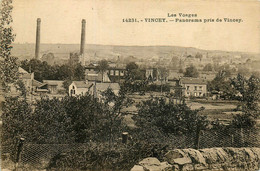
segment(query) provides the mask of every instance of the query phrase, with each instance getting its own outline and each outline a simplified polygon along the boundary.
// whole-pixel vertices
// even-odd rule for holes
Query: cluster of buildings
[[[57,95],[64,96],[68,94],[71,96],[84,95],[85,93],[89,93],[95,97],[100,98],[103,91],[107,90],[109,87],[117,95],[120,89],[120,85],[124,80],[127,72],[125,68],[110,67],[102,73],[96,66],[89,66],[85,68],[85,77],[84,81],[72,81],[67,91],[64,87],[64,81],[60,80],[44,80],[41,82],[34,79],[34,73],[29,73],[23,69],[19,67],[19,74],[20,80],[22,80],[24,84],[28,94],[35,95],[49,95],[53,96]],[[170,86],[170,91],[175,93],[176,89],[182,89],[182,95],[186,97],[192,97],[190,96],[199,97],[203,97],[207,96],[207,79],[186,77],[176,74],[171,74],[176,77],[165,76],[164,78],[160,77],[159,69],[150,69],[142,70],[146,78],[151,84],[155,84],[159,85],[162,84],[166,84]],[[18,90],[13,85],[11,92],[17,92]]]
[[[128,60],[131,61],[135,61],[141,68],[144,77],[152,83],[159,85],[162,84],[169,84],[171,93],[176,91],[174,90],[181,90],[182,94],[187,97],[193,96],[196,97],[204,97],[208,95],[207,88],[207,82],[213,80],[217,73],[214,69],[209,71],[202,70],[208,64],[222,64],[224,59],[216,57],[209,57],[208,53],[204,54],[199,53],[191,55],[186,53],[178,54],[173,54],[163,58],[159,58],[151,57],[148,61],[138,60],[131,56]],[[81,95],[87,92],[99,98],[101,91],[110,88],[115,92],[118,92],[120,87],[119,84],[124,81],[124,79],[127,73],[126,68],[126,64],[121,61],[118,56],[117,61],[109,64],[109,68],[101,72],[95,64],[88,64],[85,60],[85,33],[86,21],[82,19],[80,52],[71,52],[69,56],[69,63],[72,65],[80,63],[85,67],[85,81],[73,81],[69,86],[69,90],[65,90],[62,80],[44,80],[40,82],[34,79],[33,73],[29,73],[21,69],[21,74],[26,86],[30,92],[42,94],[44,93],[55,94],[68,94],[72,96]],[[200,72],[199,77],[197,78],[190,78],[184,77],[183,73],[179,71],[184,69],[193,64]],[[41,20],[37,18],[36,44],[35,53],[35,57],[39,60],[40,44],[40,28]],[[50,53],[43,56],[42,60],[54,63],[54,55]],[[236,64],[241,61],[241,56],[238,56],[230,61],[224,61],[224,63]],[[158,68],[162,68],[163,66],[167,71],[166,75]],[[225,60],[230,60],[230,58],[225,58]]]

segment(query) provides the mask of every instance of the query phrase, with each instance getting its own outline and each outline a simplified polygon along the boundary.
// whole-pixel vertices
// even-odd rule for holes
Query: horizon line
[[[189,48],[193,48],[198,50],[207,51],[219,51],[224,52],[228,53],[226,52],[237,53],[249,53],[260,54],[260,52],[252,51],[247,51],[249,52],[243,51],[228,50],[212,49],[214,50],[208,49],[203,49],[195,47],[186,46],[170,45],[127,45],[111,44],[90,44],[86,43],[85,46],[87,45],[91,45],[108,46],[115,46],[132,47],[136,46],[139,47],[150,47],[155,46],[153,47],[159,46],[157,47],[161,46],[168,47],[166,46],[171,47],[176,47]],[[59,44],[64,45],[80,45],[80,43],[40,43],[42,44],[46,44],[55,45]],[[37,43],[32,43],[26,42],[22,43],[18,42],[14,42],[11,44],[34,44],[34,45]]]

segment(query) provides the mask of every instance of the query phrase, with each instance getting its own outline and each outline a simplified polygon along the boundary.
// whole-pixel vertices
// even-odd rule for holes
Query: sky
[[[81,20],[86,18],[86,44],[123,45],[138,45],[142,46],[157,45],[162,45],[192,47],[209,50],[239,51],[254,52],[260,53],[260,1],[228,0],[197,0],[193,1],[187,0],[182,1],[158,0],[75,0],[13,0],[13,28],[16,35],[15,43],[35,43],[36,25],[37,18],[41,18],[41,43],[49,43],[80,44]],[[241,23],[216,22],[206,23],[178,23],[174,22],[158,23],[148,23],[144,22],[134,23],[121,22],[125,18],[136,18],[139,20],[146,18],[162,18],[173,19],[167,16],[169,12],[179,15],[179,13],[192,14],[197,14],[196,18],[207,19],[211,18],[213,19],[220,18],[243,19]]]

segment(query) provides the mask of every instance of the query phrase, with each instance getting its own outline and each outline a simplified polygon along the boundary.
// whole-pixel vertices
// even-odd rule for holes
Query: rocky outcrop
[[[213,171],[239,170],[258,170],[260,166],[260,148],[233,148],[210,148],[197,150],[193,149],[178,149],[172,150],[166,153],[164,158],[164,162],[160,162],[158,159],[151,157],[143,160],[139,162],[139,164],[134,166],[130,171],[171,171],[169,170],[178,171]]]
[[[171,165],[167,162],[160,162],[157,158],[151,157],[147,158],[146,158],[139,162],[139,164],[134,166],[131,170],[132,171],[170,171],[172,169],[172,165]]]

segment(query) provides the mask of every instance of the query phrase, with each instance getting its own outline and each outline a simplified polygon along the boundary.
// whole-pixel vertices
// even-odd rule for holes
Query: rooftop
[[[180,80],[181,83],[184,84],[207,84],[206,80],[198,78],[186,77],[182,77]]]
[[[43,80],[43,83],[47,83],[49,85],[62,85],[64,81],[60,80]]]
[[[91,87],[92,83],[87,83],[84,81],[72,81],[74,82],[71,82],[75,84],[77,88],[87,88]]]
[[[96,83],[96,89],[99,91],[104,91],[108,89],[109,88],[111,88],[113,90],[119,90],[120,88],[119,84],[117,83]]]

